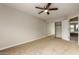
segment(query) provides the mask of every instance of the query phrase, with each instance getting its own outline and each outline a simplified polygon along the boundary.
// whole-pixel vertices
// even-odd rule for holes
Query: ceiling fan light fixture
[[[43,11],[46,12],[48,12],[48,10]]]
[[[40,14],[44,12],[48,15],[50,14],[49,11],[54,10],[58,10],[58,8],[53,7],[55,8],[50,8],[50,7],[52,3],[47,3],[47,5],[43,7],[37,7],[35,8],[43,10],[38,13],[39,14]]]

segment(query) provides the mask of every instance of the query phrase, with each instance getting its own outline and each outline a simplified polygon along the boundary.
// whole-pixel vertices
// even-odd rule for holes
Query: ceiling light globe
[[[43,11],[46,12],[48,12],[48,10]]]

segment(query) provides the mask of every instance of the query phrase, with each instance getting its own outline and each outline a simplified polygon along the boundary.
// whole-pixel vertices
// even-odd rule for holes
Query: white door
[[[59,38],[63,37],[62,36],[62,27],[61,22],[56,22],[55,25],[55,36]]]

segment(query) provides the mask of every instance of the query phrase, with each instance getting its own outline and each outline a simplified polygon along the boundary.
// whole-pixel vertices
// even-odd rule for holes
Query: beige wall
[[[50,35],[55,35],[55,24],[56,23],[52,22],[48,24],[48,31]]]
[[[2,5],[0,5],[0,49],[2,49],[14,46],[18,44],[20,44],[26,42],[33,41],[34,40],[45,36],[48,35],[47,29],[47,25],[45,21],[44,23],[44,21],[34,17],[30,15],[24,13],[12,8]]]

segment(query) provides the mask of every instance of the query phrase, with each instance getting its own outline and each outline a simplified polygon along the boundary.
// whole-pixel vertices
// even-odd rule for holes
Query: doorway
[[[73,17],[75,18],[70,19],[69,24],[70,22],[70,40],[73,41],[77,42],[78,44],[78,17]]]
[[[62,37],[62,26],[61,22],[55,22],[55,37],[60,38]]]

